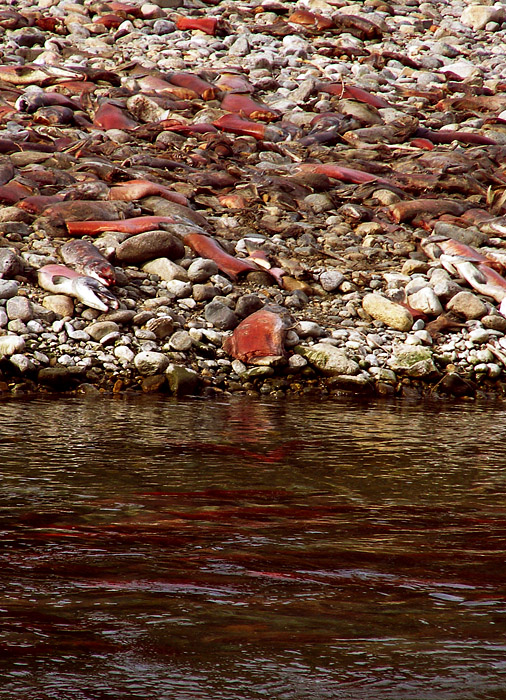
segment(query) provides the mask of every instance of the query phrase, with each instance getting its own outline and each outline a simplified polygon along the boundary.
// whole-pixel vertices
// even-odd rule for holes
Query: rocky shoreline
[[[0,398],[35,392],[165,392],[178,396],[242,393],[273,398],[314,393],[323,397],[346,391],[385,396],[473,397],[481,392],[503,394],[506,387],[506,320],[501,303],[506,296],[506,167],[506,64],[502,58],[506,27],[506,6],[410,0],[402,5],[376,0],[244,1],[161,0],[149,3],[26,1],[0,11]],[[67,280],[93,277],[84,261],[74,260],[48,283],[41,271],[65,261],[64,243],[85,237],[113,267],[103,301],[95,308]]]

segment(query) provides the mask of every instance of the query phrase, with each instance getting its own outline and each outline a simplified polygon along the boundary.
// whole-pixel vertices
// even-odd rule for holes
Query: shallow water
[[[121,699],[192,700],[304,699],[465,700],[506,697],[506,503],[506,405],[315,402],[264,403],[241,398],[225,402],[177,401],[149,396],[136,399],[58,399],[0,403],[0,679],[0,698],[27,700],[117,700]]]

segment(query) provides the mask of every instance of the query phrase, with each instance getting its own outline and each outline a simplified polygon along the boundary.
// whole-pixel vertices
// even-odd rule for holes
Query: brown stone
[[[42,302],[44,307],[63,317],[68,316],[73,316],[74,312],[74,303],[72,299],[66,295],[56,294],[45,296]]]

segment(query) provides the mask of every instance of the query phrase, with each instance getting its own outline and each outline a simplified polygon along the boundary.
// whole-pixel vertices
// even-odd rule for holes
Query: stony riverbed
[[[165,391],[178,395],[241,392],[275,397],[303,393],[367,392],[382,395],[472,396],[481,391],[504,392],[506,373],[506,321],[501,304],[506,295],[506,166],[506,6],[455,2],[309,0],[305,2],[166,0],[150,3],[22,1],[0,8],[0,389],[3,396],[34,391]],[[61,247],[72,238],[84,236],[114,265],[115,283],[108,289],[118,301],[105,313],[75,297],[43,288],[38,270],[62,262]]]

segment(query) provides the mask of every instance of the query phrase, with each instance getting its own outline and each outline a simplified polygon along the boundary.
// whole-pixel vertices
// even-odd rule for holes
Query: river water
[[[296,700],[467,700],[506,697],[506,404],[423,404],[312,400],[275,403],[239,398],[221,402],[150,397],[135,398],[16,400],[0,403],[0,698],[22,700]]]

